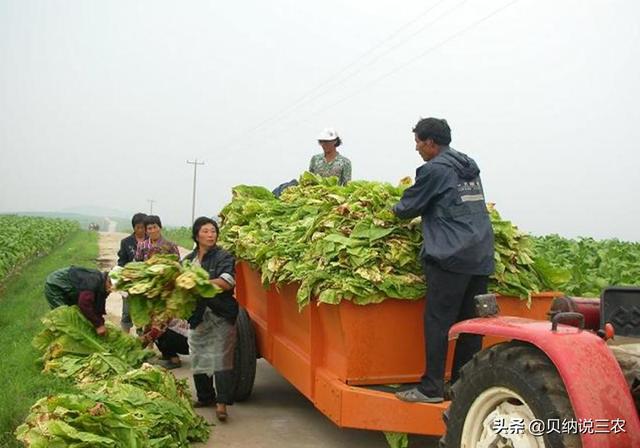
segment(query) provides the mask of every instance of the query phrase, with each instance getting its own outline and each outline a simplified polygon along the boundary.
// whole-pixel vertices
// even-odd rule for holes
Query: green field
[[[173,242],[184,248],[189,249],[193,248],[194,243],[191,237],[191,227],[175,227],[173,228],[169,228],[163,229],[163,236]]]
[[[602,289],[609,286],[627,286],[640,285],[640,242],[626,242],[615,239],[599,240],[588,238],[567,239],[555,234],[533,238],[536,257],[546,260],[548,264],[564,271],[566,280],[556,288],[568,295],[594,297],[599,297]]]
[[[0,215],[0,246],[2,250],[0,254],[0,282],[10,274],[18,271],[21,265],[34,257],[48,253],[52,248],[56,247],[66,240],[70,234],[78,229],[77,223],[68,220],[56,219],[50,219],[39,217],[30,217],[11,215]]]
[[[69,220],[77,222],[82,229],[88,229],[89,224],[94,223],[98,224],[101,231],[106,231],[108,228],[108,222],[106,218],[102,216],[96,216],[77,213],[49,212],[20,212],[16,215],[23,216],[36,216],[48,218],[53,218]],[[121,232],[130,232],[131,228],[130,219],[110,216],[108,218],[117,222],[116,231]]]
[[[71,383],[40,373],[42,367],[35,362],[39,355],[31,345],[32,338],[41,328],[40,319],[49,309],[43,294],[43,286],[45,278],[51,271],[71,264],[88,267],[96,267],[95,260],[98,254],[98,237],[95,232],[77,231],[69,240],[46,256],[35,260],[25,265],[20,275],[8,278],[0,293],[0,337],[3,342],[0,346],[0,402],[0,447],[17,447],[22,446],[14,439],[13,432],[23,420],[32,404],[41,397],[58,392],[71,391]]]

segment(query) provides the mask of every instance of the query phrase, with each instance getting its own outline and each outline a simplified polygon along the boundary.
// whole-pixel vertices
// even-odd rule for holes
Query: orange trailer
[[[239,262],[236,271],[236,298],[250,318],[255,335],[258,353],[303,394],[324,414],[340,427],[431,435],[442,435],[446,429],[441,416],[450,403],[430,404],[405,403],[399,400],[389,391],[378,390],[385,385],[418,382],[424,368],[423,310],[424,300],[415,301],[388,299],[381,303],[362,306],[343,300],[339,305],[311,304],[300,311],[296,301],[297,283],[279,287],[272,285],[266,290],[262,285],[260,273],[252,269],[247,262]],[[545,320],[551,303],[560,293],[546,293],[533,296],[530,309],[525,301],[511,297],[498,297],[501,314]],[[499,339],[485,338],[484,345],[494,345]],[[244,376],[252,383],[243,390],[250,392],[253,381],[253,375]],[[451,354],[455,342],[451,340],[449,349]]]

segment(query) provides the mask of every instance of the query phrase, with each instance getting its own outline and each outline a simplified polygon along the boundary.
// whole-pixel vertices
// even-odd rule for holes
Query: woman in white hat
[[[325,177],[329,177],[334,176],[338,178],[340,185],[344,185],[351,180],[351,173],[352,169],[350,160],[338,153],[337,148],[342,142],[335,130],[331,128],[325,128],[318,137],[318,142],[323,149],[323,153],[314,155],[310,161],[309,172]]]

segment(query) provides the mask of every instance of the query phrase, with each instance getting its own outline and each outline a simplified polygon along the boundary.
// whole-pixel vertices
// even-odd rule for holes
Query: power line
[[[151,199],[147,199],[147,201],[150,205],[150,215],[153,215],[153,204],[158,201]]]
[[[310,117],[316,115],[344,102],[360,93],[373,85],[405,68],[406,67],[415,63],[420,59],[449,42],[457,38],[506,9],[520,0],[513,0],[508,3],[500,7],[464,28],[453,34],[419,54],[413,58],[380,76],[374,79],[361,88],[337,101],[326,106],[307,115],[302,121],[306,121]]]
[[[308,100],[307,97],[328,84],[354,66],[388,42],[407,28],[417,22],[447,0],[440,0],[414,18],[402,25],[381,41],[365,52],[341,69],[337,71],[319,84],[312,88],[289,105],[264,119],[257,124],[241,134],[242,135],[250,134],[272,121],[287,115],[289,111],[297,109],[301,105],[306,103],[318,97],[317,95]],[[411,35],[410,38],[422,31],[424,27],[417,32]],[[339,81],[338,85],[350,77]],[[355,74],[359,73],[362,70],[358,70]],[[457,9],[461,4],[453,8]],[[233,139],[230,144],[237,140]],[[463,0],[463,4],[468,0]],[[400,45],[395,45],[394,49]],[[383,53],[388,55],[388,52]]]
[[[449,42],[459,37],[509,7],[518,2],[520,0],[512,0],[512,1],[498,8],[467,26],[454,33],[402,64],[367,83],[359,89],[352,93],[342,98],[306,115],[304,118],[292,121],[290,124],[294,124],[306,122],[309,118],[327,110],[346,101],[371,87],[373,85],[392,75],[410,65],[415,63],[420,59]],[[444,17],[465,3],[468,0],[464,0],[443,14],[439,18]],[[282,131],[276,131],[272,135],[278,134]],[[257,126],[252,129],[255,130],[261,126]],[[419,31],[411,35],[411,37],[419,32]],[[400,45],[396,45],[395,48]]]
[[[354,71],[338,80],[339,81],[328,86],[306,100],[291,108],[292,111],[303,105],[321,97],[332,89],[336,88],[374,64],[382,58],[404,44],[408,41],[428,28],[464,5],[469,0],[463,0],[450,9],[441,14],[415,31],[393,46],[378,55],[364,65],[362,65]]]

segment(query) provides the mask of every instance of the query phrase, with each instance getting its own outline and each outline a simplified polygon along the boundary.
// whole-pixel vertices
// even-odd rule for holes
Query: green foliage
[[[509,221],[503,219],[491,203],[488,207],[494,232],[495,244],[495,270],[491,278],[491,290],[506,296],[530,298],[531,294],[547,290],[557,290],[559,286],[566,277],[565,273],[559,269],[551,266],[536,257],[534,249],[534,243],[530,235],[523,233]]]
[[[384,432],[385,437],[388,444],[390,448],[409,448],[409,441],[408,434],[404,433],[390,432]]]
[[[87,372],[87,367],[77,362],[78,358],[84,358],[94,354],[112,355],[122,361],[125,365],[137,367],[146,359],[153,356],[153,352],[143,349],[138,339],[124,333],[113,324],[106,322],[108,333],[104,336],[98,336],[93,326],[81,313],[76,305],[59,307],[49,312],[42,320],[45,328],[33,339],[33,345],[43,354],[41,359],[44,363],[46,371],[57,373],[58,369],[65,373],[60,376],[68,376],[75,369],[83,369],[86,377],[90,380],[91,368]],[[107,367],[111,357],[93,357],[91,365],[97,367],[96,373],[102,371]],[[65,358],[68,354],[73,357],[65,362],[59,360]],[[119,365],[114,364],[113,371],[119,372]]]
[[[177,255],[156,255],[144,262],[130,262],[122,269],[112,271],[111,276],[117,290],[126,292],[130,295],[126,299],[129,304],[129,309],[133,322],[140,327],[148,324],[152,321],[163,322],[173,318],[187,319],[194,311],[199,297],[212,298],[221,291],[219,287],[210,283],[208,273],[200,267],[192,265],[189,261],[179,264]]]
[[[300,282],[297,299],[300,306],[305,306],[313,296],[320,302],[336,304],[344,299],[359,304],[377,303],[387,298],[418,299],[425,295],[425,286],[419,254],[422,241],[420,220],[399,220],[390,209],[399,200],[407,182],[395,187],[385,183],[362,181],[351,182],[345,186],[338,186],[335,178],[323,178],[306,172],[300,179],[300,185],[286,189],[279,201],[266,188],[240,185],[233,189],[233,201],[223,209],[220,242],[239,259],[248,261],[261,271],[263,284]],[[493,289],[506,295],[526,297],[547,287],[550,282],[535,268],[530,240],[509,222],[501,219],[497,211],[491,209],[491,216],[496,234],[496,260],[498,268],[493,280]]]
[[[4,279],[10,272],[33,257],[47,253],[62,243],[70,234],[78,229],[78,224],[67,220],[9,215],[0,215],[0,260],[0,282]]]
[[[0,336],[4,342],[0,346],[0,391],[0,447],[18,447],[23,445],[15,440],[13,431],[24,419],[33,403],[41,397],[58,393],[66,393],[73,389],[70,381],[51,375],[41,375],[42,364],[34,362],[40,355],[31,344],[33,337],[42,330],[41,317],[50,309],[43,295],[43,287],[46,276],[52,271],[70,264],[95,268],[95,259],[98,254],[97,233],[78,230],[62,245],[54,249],[46,256],[28,262],[19,274],[7,278],[0,293]]]
[[[69,378],[75,380],[77,388],[70,392],[42,398],[32,408],[24,423],[16,429],[16,437],[28,446],[37,447],[63,446],[82,447],[88,446],[123,447],[187,447],[191,441],[204,441],[208,438],[209,430],[203,418],[195,414],[190,401],[190,390],[185,380],[179,381],[166,370],[142,363],[152,352],[144,350],[137,338],[122,333],[117,327],[107,323],[108,331],[105,337],[97,336],[91,324],[80,312],[77,306],[55,308],[43,318],[45,329],[35,337],[33,343],[43,354],[44,370],[62,378]]]
[[[264,284],[301,282],[297,298],[300,307],[306,305],[312,297],[317,297],[320,302],[336,304],[345,299],[359,304],[376,303],[388,297],[403,299],[418,299],[424,295],[425,287],[417,254],[422,241],[418,221],[403,221],[396,218],[389,208],[400,198],[403,188],[375,182],[354,181],[343,187],[337,186],[334,178],[322,178],[306,172],[300,179],[300,185],[286,190],[278,201],[268,190],[260,187],[238,186],[233,189],[233,200],[222,212],[223,224],[219,243],[233,252],[237,258],[249,261],[260,269]]]
[[[192,231],[190,227],[178,227],[174,228],[169,228],[163,229],[162,233],[164,237],[182,247],[191,250],[194,246],[194,242],[192,238]]]
[[[146,364],[139,368],[113,377],[107,380],[80,385],[75,393],[57,395],[43,398],[34,405],[24,424],[16,429],[17,439],[34,448],[59,447],[154,447],[188,447],[190,442],[202,442],[208,440],[209,430],[205,420],[194,412],[190,402],[190,390],[185,380],[176,380],[171,373],[159,368]]]
[[[591,238],[567,239],[554,234],[542,237],[534,237],[534,243],[536,256],[552,269],[565,271],[567,275],[558,281],[558,288],[569,295],[578,296],[599,296],[603,288],[613,285],[640,285],[640,243],[625,242],[614,239],[598,241]]]

